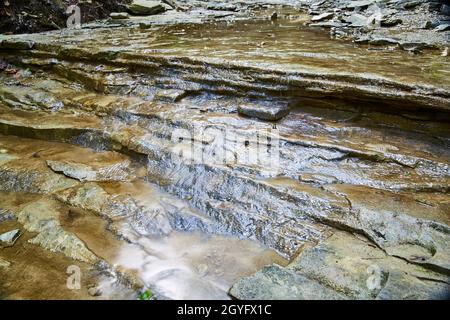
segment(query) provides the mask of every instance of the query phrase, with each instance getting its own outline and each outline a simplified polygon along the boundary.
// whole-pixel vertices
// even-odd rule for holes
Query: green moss
[[[153,295],[152,291],[149,289],[146,290],[142,293],[139,295],[138,300],[151,300],[151,299]]]

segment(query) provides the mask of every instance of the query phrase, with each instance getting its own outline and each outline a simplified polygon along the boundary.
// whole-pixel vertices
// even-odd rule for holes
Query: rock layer
[[[239,21],[222,31],[223,23],[198,25],[199,16],[191,16],[188,25],[182,12],[176,12],[169,22],[152,16],[148,26],[133,22],[118,26],[98,25],[93,29],[1,38],[0,53],[6,64],[0,75],[0,188],[3,192],[26,196],[23,203],[1,207],[0,223],[20,223],[31,235],[27,243],[97,268],[133,288],[161,285],[154,277],[137,276],[124,266],[113,268],[115,252],[102,252],[99,247],[115,249],[126,241],[146,257],[149,253],[148,243],[152,237],[167,237],[179,231],[254,240],[291,260],[288,266],[271,265],[236,282],[229,294],[240,299],[393,299],[400,298],[431,299],[445,298],[448,292],[450,228],[448,194],[450,187],[450,167],[448,114],[450,98],[445,57],[432,53],[418,57],[399,51],[376,53],[343,42],[338,44],[290,20]],[[102,230],[98,239],[108,239],[102,247],[75,224],[78,216],[88,220],[89,229],[104,218],[107,230]],[[220,298],[224,296],[224,289],[197,275],[191,280]],[[402,64],[383,67],[383,63],[401,58]],[[311,44],[311,50],[298,50],[299,43]],[[205,43],[202,33],[207,27],[210,39]],[[196,272],[207,274],[203,265]],[[292,34],[300,29],[298,41]],[[274,36],[277,42],[266,44]]]

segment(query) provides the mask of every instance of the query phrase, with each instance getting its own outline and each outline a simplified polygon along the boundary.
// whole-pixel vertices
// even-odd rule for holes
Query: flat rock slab
[[[445,275],[439,274],[421,267],[409,264],[403,260],[389,256],[363,238],[359,238],[347,233],[337,232],[323,243],[311,248],[305,249],[294,262],[289,265],[288,269],[296,272],[345,294],[354,299],[440,299],[445,298],[445,293],[450,287],[444,283],[449,280]]]
[[[264,269],[250,277],[239,280],[229,291],[232,296],[241,300],[341,300],[346,299],[346,297],[322,285],[303,276],[290,271],[275,264],[270,266],[266,266]]]
[[[260,104],[248,103],[244,103],[238,106],[238,113],[246,116],[268,121],[277,121],[288,115],[290,111],[288,104],[284,103],[266,102],[268,103]]]
[[[47,160],[47,164],[54,172],[60,172],[69,177],[82,181],[123,181],[128,180],[130,176],[128,168],[130,164],[129,160],[125,160],[111,163],[105,162],[106,163],[93,161],[89,164],[79,163],[66,160],[64,161],[59,161]]]
[[[344,6],[348,9],[350,9],[359,8],[368,6],[375,2],[376,1],[370,0],[362,0],[358,1],[352,1]]]
[[[134,0],[128,7],[128,9],[132,14],[137,15],[153,15],[165,12],[166,8],[165,7],[161,2],[157,1],[138,0]]]
[[[334,15],[334,12],[326,12],[312,17],[311,20],[311,21],[316,22],[320,21],[325,20],[331,19]]]
[[[239,299],[265,299],[269,300],[286,299],[323,299],[327,300],[340,299],[447,299],[450,292],[450,287],[448,283],[448,276],[417,266],[412,265],[401,259],[391,257],[364,238],[343,232],[338,232],[322,243],[315,246],[306,246],[298,257],[286,267],[275,265],[269,266],[249,277],[241,279],[231,288],[230,294]]]
[[[130,16],[129,15],[127,12],[122,12],[116,13],[118,12],[114,12],[110,14],[110,16],[111,18],[116,20],[125,19],[129,19]]]
[[[1,234],[0,235],[0,245],[7,247],[13,246],[17,239],[20,237],[21,233],[19,229],[17,229]]]

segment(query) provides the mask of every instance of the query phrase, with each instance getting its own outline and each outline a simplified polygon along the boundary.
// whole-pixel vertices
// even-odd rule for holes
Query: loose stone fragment
[[[266,267],[261,271],[250,277],[239,280],[230,290],[230,294],[237,299],[246,300],[336,300],[345,300],[345,296],[303,276],[287,270],[275,264]]]
[[[262,104],[249,103],[241,104],[238,108],[238,112],[243,115],[269,121],[277,121],[288,115],[290,110],[288,104],[282,104],[274,102],[267,102]]]
[[[313,16],[311,19],[311,21],[316,22],[324,20],[331,19],[334,15],[334,13],[332,12],[326,12],[319,15]]]
[[[21,233],[19,229],[17,229],[1,234],[0,235],[0,245],[2,245],[4,247],[8,247],[13,246],[17,239],[20,237]]]
[[[166,10],[162,3],[158,1],[139,0],[135,0],[128,6],[128,10],[133,14],[138,15],[153,15],[157,14],[162,13]]]
[[[118,19],[116,20],[125,19],[129,19],[129,14],[125,12],[121,12],[117,13],[114,12],[110,14],[110,17],[113,19]]]

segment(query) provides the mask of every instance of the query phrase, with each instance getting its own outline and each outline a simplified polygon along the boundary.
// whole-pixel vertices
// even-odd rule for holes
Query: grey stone
[[[326,12],[312,17],[311,20],[311,21],[316,22],[324,20],[330,19],[334,16],[334,12]]]
[[[353,27],[360,27],[367,26],[369,22],[368,18],[366,16],[359,14],[356,13],[349,16],[347,16],[343,17],[343,21],[347,22],[348,23]]]
[[[435,30],[439,32],[450,30],[450,23],[445,23],[447,24],[441,24],[436,27]]]
[[[130,17],[128,13],[124,12],[117,12],[119,13],[114,12],[110,14],[110,17],[113,19],[129,19],[129,17]]]
[[[230,295],[241,300],[343,300],[348,298],[337,292],[303,276],[274,264],[274,265],[264,267],[262,270],[251,276],[240,280],[230,288]]]
[[[305,248],[301,253],[286,269],[293,271],[316,281],[348,296],[355,299],[419,299],[442,298],[447,286],[448,277],[421,267],[412,265],[401,259],[389,256],[384,252],[371,244],[368,240],[362,237],[357,237],[345,232],[336,232],[333,236],[317,246]]]
[[[327,1],[325,0],[321,0],[314,2],[310,5],[313,7],[318,7],[325,3]]]
[[[111,161],[104,160],[96,161],[94,157],[91,161],[83,161],[84,163],[68,160],[61,161],[47,160],[47,164],[54,172],[60,172],[69,177],[82,181],[124,181],[129,180],[130,176],[129,170],[130,162],[128,159],[111,159]],[[110,152],[111,157],[114,155]]]
[[[387,280],[383,288],[376,297],[377,300],[448,300],[450,297],[450,285],[443,282],[435,282],[423,280],[403,272],[395,271],[389,273]]]
[[[272,106],[270,102],[262,104],[250,103],[244,103],[238,106],[238,112],[243,115],[269,121],[277,121],[288,115],[290,111],[288,104],[283,103],[279,103],[273,102]]]
[[[380,37],[374,37],[368,41],[369,44],[376,45],[394,45],[398,44],[399,41],[396,39]]]
[[[346,8],[351,9],[366,7],[374,3],[374,0],[361,0],[357,1],[351,1],[345,5]]]
[[[9,247],[14,245],[14,244],[20,236],[21,234],[20,229],[16,229],[2,234],[0,234],[0,245],[2,245],[4,247]]]
[[[386,18],[381,20],[381,26],[384,27],[391,27],[396,26],[402,23],[403,22],[402,19],[398,18]]]
[[[174,103],[179,101],[184,97],[187,95],[186,91],[177,89],[161,89],[160,91],[159,89],[155,95],[155,99],[161,101],[170,102]]]
[[[418,1],[409,1],[403,4],[403,7],[406,9],[412,9],[416,7],[422,3],[424,2],[420,0],[416,0]]]
[[[421,28],[424,29],[429,29],[433,28],[433,25],[432,21],[428,21],[430,20],[426,21],[421,24]]]
[[[207,9],[211,10],[224,11],[230,11],[234,12],[238,10],[238,8],[236,5],[229,3],[210,3],[212,4],[208,4]]]
[[[162,3],[158,1],[142,0],[133,0],[133,1],[129,6],[128,4],[128,9],[132,14],[137,15],[153,15],[165,12],[165,7]]]
[[[416,53],[421,51],[422,50],[431,48],[434,46],[430,46],[428,43],[422,42],[414,42],[404,41],[400,41],[399,44],[402,49],[407,51],[414,52]]]

